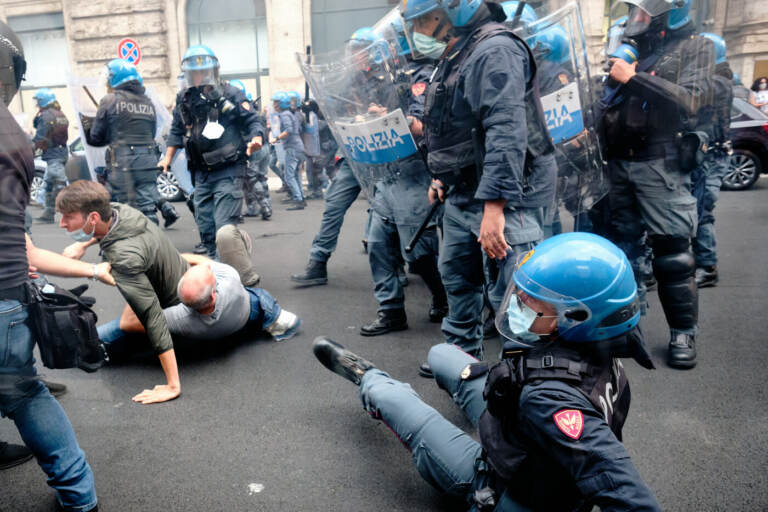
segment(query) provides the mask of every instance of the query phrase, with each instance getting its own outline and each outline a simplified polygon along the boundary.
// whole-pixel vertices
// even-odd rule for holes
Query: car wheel
[[[723,179],[722,189],[727,190],[745,190],[751,188],[760,176],[760,162],[754,153],[741,149],[735,149],[730,157],[729,168]]]
[[[42,175],[35,174],[30,185],[30,204],[37,204],[37,199],[41,190],[43,189],[44,185],[44,181]]]
[[[157,179],[157,188],[162,198],[168,201],[179,201],[184,199],[184,195],[180,187],[178,180],[174,174],[169,172],[167,173],[159,173]]]

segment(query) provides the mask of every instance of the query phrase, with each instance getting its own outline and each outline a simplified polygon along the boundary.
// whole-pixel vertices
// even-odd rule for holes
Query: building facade
[[[274,90],[303,90],[303,80],[296,58],[310,46],[315,54],[339,47],[355,29],[371,24],[398,4],[396,0],[18,0],[0,0],[0,16],[20,35],[28,62],[27,81],[11,109],[30,124],[35,108],[31,96],[38,87],[54,88],[66,114],[74,114],[66,87],[69,76],[94,76],[99,74],[107,61],[118,56],[118,43],[129,37],[139,44],[141,57],[138,67],[147,84],[153,86],[167,106],[173,103],[180,73],[180,61],[185,49],[191,44],[207,44],[219,57],[223,78],[240,78],[255,96],[268,98]],[[724,35],[728,45],[728,56],[733,68],[749,87],[754,77],[768,74],[768,12],[763,3],[750,0],[694,0],[694,19],[700,29]],[[593,71],[599,68],[604,37],[611,20],[609,0],[579,0]],[[565,4],[567,0],[530,1],[535,8],[545,4],[549,10]]]

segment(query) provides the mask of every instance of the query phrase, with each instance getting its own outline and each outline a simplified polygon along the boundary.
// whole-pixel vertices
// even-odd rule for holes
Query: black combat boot
[[[61,396],[67,392],[67,388],[66,385],[45,380],[41,378],[41,381],[49,391],[52,396],[57,397]]]
[[[696,364],[695,335],[680,333],[672,333],[671,339],[669,343],[668,354],[668,364],[673,367],[682,369],[693,368]]]
[[[711,266],[707,267],[701,267],[697,268],[695,272],[695,276],[696,284],[698,288],[712,287],[716,286],[719,280],[718,272],[716,266]]]
[[[405,309],[386,309],[378,311],[376,320],[369,324],[362,326],[359,333],[364,336],[375,336],[394,331],[399,331],[407,329],[407,319]]]
[[[167,202],[163,202],[161,208],[161,213],[164,219],[164,227],[167,228],[179,220],[180,216],[179,215],[171,204]]]
[[[295,274],[291,276],[291,280],[302,286],[308,286],[323,285],[327,284],[327,273],[326,262],[310,259],[304,273],[300,274]]]
[[[334,341],[324,337],[317,337],[313,343],[313,352],[316,358],[327,368],[333,372],[349,380],[358,386],[365,372],[375,367],[372,363],[353,353]]]
[[[27,446],[11,444],[4,442],[0,442],[0,470],[10,468],[18,465],[30,460],[33,456],[32,452],[26,447]]]
[[[428,314],[430,322],[439,324],[448,313],[448,307],[447,296],[439,272],[436,259],[431,256],[426,256],[416,260],[410,264],[410,270],[422,278],[432,294],[432,302]]]

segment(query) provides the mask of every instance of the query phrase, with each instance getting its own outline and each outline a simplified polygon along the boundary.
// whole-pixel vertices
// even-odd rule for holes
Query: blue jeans
[[[355,177],[349,164],[344,161],[327,189],[325,199],[325,207],[319,232],[315,235],[310,253],[310,259],[322,262],[327,262],[336,247],[344,216],[349,208],[359,195],[361,188]]]
[[[487,467],[482,458],[482,446],[460,429],[441,416],[436,410],[423,402],[410,385],[397,381],[381,370],[372,369],[364,374],[360,386],[360,397],[364,408],[374,417],[382,420],[411,452],[413,461],[421,476],[431,485],[437,489],[452,495],[469,500],[474,490],[484,487]],[[461,384],[452,384],[466,365],[477,360],[453,346],[442,344],[430,350],[429,361],[439,385],[452,385],[448,392],[453,396],[462,398],[459,403],[474,425],[485,408],[482,393],[485,378],[468,382],[463,390]]]
[[[290,191],[293,200],[298,201],[303,201],[304,197],[300,177],[299,167],[304,158],[303,152],[294,148],[285,148],[285,162],[284,179]]]
[[[217,259],[216,242],[216,232],[222,227],[229,224],[236,225],[242,209],[244,195],[241,177],[227,177],[211,180],[210,178],[203,181],[198,175],[194,193],[195,218],[200,232],[201,239],[208,252],[208,256],[213,259]]]
[[[697,201],[698,227],[692,245],[697,267],[704,267],[715,266],[717,262],[714,209],[719,196],[722,180],[728,169],[728,156],[716,154],[706,158],[702,165],[692,172],[692,192]]]
[[[65,169],[66,162],[61,160],[50,160],[46,161],[47,167],[44,176],[45,206],[45,213],[52,215],[55,213],[55,200],[58,194],[67,184],[67,179]]]
[[[482,204],[475,204],[464,207],[456,206],[450,198],[446,201],[443,222],[443,241],[439,258],[439,269],[448,297],[449,313],[443,320],[441,328],[447,343],[456,344],[463,350],[482,359],[482,320],[483,298],[484,292],[494,310],[498,311],[511,278],[518,257],[528,251],[542,238],[542,208],[505,209],[505,239],[510,248],[504,260],[490,260],[477,242],[482,215]]]
[[[151,348],[146,335],[134,333],[127,333],[120,328],[120,319],[118,318],[105,324],[99,325],[97,329],[99,339],[105,346],[111,359],[122,359],[131,355]],[[276,321],[282,309],[272,295],[262,288],[246,288],[250,302],[250,313],[248,323],[232,336],[237,336],[241,333],[251,332],[265,329]]]
[[[33,351],[34,343],[27,323],[28,309],[18,301],[0,299],[0,413],[14,421],[24,442],[34,454],[40,466],[48,477],[48,483],[56,492],[57,500],[65,510],[89,510],[97,504],[93,473],[78,444],[72,427],[63,409],[39,379],[34,366]]]

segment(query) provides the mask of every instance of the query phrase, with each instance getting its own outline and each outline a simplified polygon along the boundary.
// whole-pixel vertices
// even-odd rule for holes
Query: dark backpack
[[[102,366],[107,358],[96,329],[97,316],[91,307],[95,302],[94,298],[81,295],[89,287],[84,284],[70,291],[48,282],[43,288],[31,284],[32,299],[29,309],[29,322],[36,339],[44,366],[53,369],[79,368],[87,372],[94,372]]]

